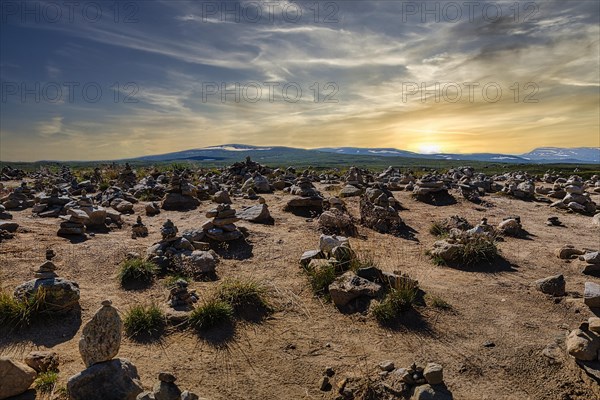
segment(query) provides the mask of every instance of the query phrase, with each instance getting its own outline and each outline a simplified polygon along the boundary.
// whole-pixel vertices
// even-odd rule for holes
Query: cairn
[[[169,294],[167,301],[167,304],[171,307],[175,309],[183,309],[188,310],[192,308],[194,304],[198,301],[198,296],[195,291],[188,291],[188,282],[182,279],[178,279],[174,284],[172,288],[170,289]]]
[[[584,183],[581,178],[581,177],[574,175],[567,180],[563,189],[566,194],[562,200],[552,203],[551,207],[560,208],[586,214],[593,214],[596,210],[596,203],[592,201],[588,193],[585,192]]]
[[[392,196],[393,204],[390,200],[390,197],[380,189],[374,189],[362,196],[360,203],[360,224],[381,233],[400,234],[406,227],[398,213],[398,211],[393,207],[396,203]]]
[[[132,169],[129,163],[126,163],[125,166],[124,170],[120,173],[117,179],[120,184],[124,187],[128,189],[133,187],[135,186],[137,182],[137,178],[135,173]]]
[[[192,185],[188,183],[184,172],[179,173],[174,171],[164,197],[161,204],[161,208],[165,210],[183,211],[188,210],[195,209],[200,203],[196,196],[197,194],[197,189]]]
[[[244,236],[234,223],[240,220],[236,215],[236,210],[231,208],[231,206],[227,204],[219,204],[216,208],[211,210],[206,213],[206,218],[213,218],[212,221],[206,221],[202,226],[202,228],[208,238],[220,242],[230,241],[239,239]]]
[[[434,205],[448,205],[456,203],[456,201],[448,192],[445,182],[434,175],[428,174],[419,179],[414,186],[413,191],[413,196],[419,201]]]
[[[298,209],[307,209],[321,212],[323,208],[323,199],[320,193],[313,185],[307,173],[305,172],[302,177],[298,178],[294,184],[290,188],[286,188],[293,197],[286,204],[285,210],[290,211]]]
[[[142,221],[141,216],[138,216],[136,222],[132,227],[132,238],[134,239],[140,237],[144,237],[148,236],[148,228],[144,225]]]

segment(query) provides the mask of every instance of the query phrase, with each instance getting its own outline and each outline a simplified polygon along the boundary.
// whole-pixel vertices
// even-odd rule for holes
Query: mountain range
[[[139,157],[130,160],[148,162],[183,161],[187,160],[212,161],[224,161],[232,159],[239,159],[245,156],[263,160],[268,159],[300,160],[313,159],[317,162],[322,159],[343,158],[358,156],[364,156],[370,159],[387,157],[438,160],[455,160],[510,163],[532,163],[536,164],[551,163],[574,163],[589,164],[600,163],[600,148],[596,147],[563,148],[551,147],[541,147],[524,154],[516,155],[493,153],[470,153],[466,154],[452,153],[424,154],[391,148],[332,147],[325,148],[306,149],[278,146],[257,146],[238,144],[226,144],[163,154]]]

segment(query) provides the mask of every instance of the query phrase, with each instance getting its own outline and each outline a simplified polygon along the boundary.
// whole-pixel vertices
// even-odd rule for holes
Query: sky
[[[490,152],[519,154],[541,146],[574,147],[600,145],[600,1],[350,1],[130,1],[0,1],[0,161],[118,159],[232,143],[310,148],[346,146],[395,148],[425,153],[446,152]]]

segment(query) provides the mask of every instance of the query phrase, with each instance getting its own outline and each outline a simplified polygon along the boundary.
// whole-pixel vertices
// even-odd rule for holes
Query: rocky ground
[[[598,393],[560,349],[567,333],[593,314],[582,300],[584,282],[600,280],[582,274],[582,261],[558,259],[554,250],[566,244],[597,250],[600,246],[599,228],[591,225],[591,217],[552,209],[542,202],[518,200],[502,194],[485,195],[486,205],[476,205],[457,195],[458,204],[437,207],[415,201],[410,192],[394,192],[395,197],[406,209],[399,212],[404,223],[416,231],[413,241],[358,227],[358,236],[349,239],[354,250],[361,254],[370,253],[383,270],[404,272],[415,278],[426,293],[438,296],[451,305],[449,311],[425,306],[408,315],[401,329],[382,329],[370,315],[340,313],[333,305],[314,295],[297,261],[304,251],[316,248],[321,233],[316,220],[283,211],[289,193],[263,194],[275,224],[261,225],[241,221],[236,224],[249,230],[248,247],[224,252],[216,271],[220,280],[235,277],[253,278],[269,287],[277,311],[264,322],[238,324],[228,340],[217,343],[187,331],[172,330],[159,342],[143,344],[124,339],[118,356],[133,361],[145,385],[152,385],[160,371],[174,372],[180,385],[208,399],[311,399],[332,398],[332,392],[322,392],[318,384],[327,366],[334,369],[333,385],[348,375],[373,373],[382,360],[393,360],[397,366],[434,361],[444,366],[444,381],[456,399],[595,399]],[[160,228],[168,217],[181,230],[200,227],[207,219],[204,214],[215,204],[204,200],[195,211],[164,211],[153,217],[145,217],[145,202],[137,203],[121,229],[95,235],[80,243],[57,236],[57,219],[32,217],[31,210],[10,212],[20,227],[13,239],[0,242],[0,286],[8,291],[33,277],[32,271],[43,262],[46,248],[53,248],[59,276],[78,281],[81,292],[81,314],[0,337],[0,355],[20,360],[32,350],[52,349],[61,355],[60,385],[84,368],[77,345],[83,325],[107,297],[122,313],[136,303],[166,303],[167,289],[159,280],[147,290],[125,291],[116,280],[117,266],[131,250],[144,254],[148,247],[161,239]],[[434,221],[457,214],[476,224],[484,216],[495,226],[508,216],[519,215],[528,238],[507,238],[498,245],[504,258],[493,265],[465,270],[436,266],[425,253],[437,239],[428,232]],[[567,296],[556,300],[535,290],[534,280],[557,274],[565,276]],[[140,214],[149,230],[148,237],[132,239],[131,228]],[[202,299],[218,282],[191,282],[190,289],[196,289]],[[358,218],[360,196],[344,199],[352,216]],[[233,207],[240,209],[257,201],[233,197]],[[548,216],[558,215],[565,227],[545,225]],[[323,184],[315,185],[326,195],[338,194],[326,191]],[[592,194],[593,201],[600,203],[600,194]]]

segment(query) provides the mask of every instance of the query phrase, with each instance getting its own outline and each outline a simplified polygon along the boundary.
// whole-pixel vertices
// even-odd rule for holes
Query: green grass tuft
[[[267,292],[265,288],[258,283],[253,281],[229,280],[220,285],[217,294],[217,298],[228,303],[236,310],[247,307],[264,310],[270,310],[271,307],[267,299]]]
[[[305,270],[308,275],[309,281],[312,289],[315,294],[320,295],[327,295],[329,286],[333,283],[336,278],[336,271],[334,266],[330,264],[325,264],[327,265],[322,265],[315,269],[310,269],[306,268]]]
[[[149,305],[134,305],[126,314],[123,320],[125,332],[129,337],[136,339],[147,337],[157,336],[163,331],[165,323],[165,317],[163,313],[157,305],[153,304]]]
[[[33,384],[35,389],[39,392],[44,394],[48,394],[52,393],[55,387],[58,380],[58,371],[48,371],[39,373]]]
[[[499,254],[493,239],[485,235],[472,235],[465,243],[464,247],[460,253],[459,257],[461,263],[467,266],[471,266],[484,261],[487,262],[492,262]]]
[[[21,300],[6,292],[0,291],[0,326],[12,329],[19,329],[28,326],[41,316],[46,313],[46,294],[43,289],[39,289],[33,295]]]
[[[417,300],[418,287],[411,285],[407,285],[397,289],[392,289],[383,300],[372,307],[371,311],[376,320],[381,324],[388,324],[398,319],[404,311],[411,309]]]
[[[118,275],[119,282],[124,286],[135,284],[148,284],[152,282],[159,268],[152,262],[137,258],[124,260],[121,264]]]
[[[427,295],[428,304],[433,307],[443,310],[448,310],[452,309],[452,306],[447,302],[440,297],[435,295]]]
[[[215,297],[208,300],[194,309],[189,316],[188,322],[190,326],[198,330],[206,330],[232,321],[234,314],[234,309],[229,303]]]

